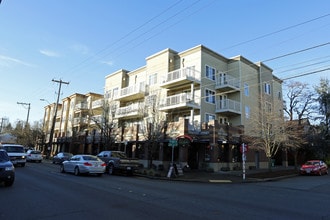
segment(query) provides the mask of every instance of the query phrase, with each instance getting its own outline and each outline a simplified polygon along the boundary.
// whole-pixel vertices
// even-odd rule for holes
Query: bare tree
[[[91,119],[99,130],[100,132],[101,143],[104,143],[104,150],[108,150],[112,148],[115,142],[114,132],[118,125],[115,119],[115,114],[117,109],[117,105],[113,102],[108,100],[104,100],[102,107],[102,110],[101,117],[96,117],[93,112],[92,110],[91,115]]]
[[[158,91],[151,92],[149,96],[146,99],[144,108],[142,110],[144,117],[141,128],[147,146],[148,154],[148,167],[151,168],[153,163],[153,155],[155,151],[158,146],[159,141],[164,133],[166,128],[166,116],[163,112],[159,111],[161,101],[161,97]]]
[[[315,113],[315,92],[311,89],[307,83],[303,83],[294,81],[291,81],[285,85],[287,85],[287,90],[286,97],[287,101],[285,101],[284,110],[287,114],[290,122],[296,119],[300,121],[304,118],[308,118],[312,115],[311,114]]]
[[[260,101],[261,105],[250,111],[252,112],[246,125],[247,126],[245,140],[252,148],[264,151],[266,156],[268,159],[269,168],[271,171],[271,161],[282,146],[286,138],[284,130],[284,121],[282,113],[274,110],[279,106],[274,106],[269,102],[267,102],[265,98],[261,98]]]
[[[305,146],[308,142],[307,137],[309,123],[308,121],[312,116],[316,109],[315,102],[315,92],[311,90],[308,84],[294,81],[291,81],[285,85],[287,85],[287,95],[286,93],[287,102],[285,102],[284,110],[288,116],[288,120],[286,123],[285,131],[287,136],[287,141],[285,142],[285,146],[288,150],[293,152],[294,156],[294,161],[296,170],[298,165],[297,162],[298,154],[298,150]]]

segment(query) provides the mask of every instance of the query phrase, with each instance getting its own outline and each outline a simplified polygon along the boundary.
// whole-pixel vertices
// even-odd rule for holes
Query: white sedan
[[[42,153],[40,151],[36,150],[28,150],[26,153],[26,160],[29,161],[33,161],[41,163],[43,159]]]
[[[63,162],[60,167],[60,171],[63,173],[67,172],[72,173],[77,176],[81,174],[97,174],[98,176],[102,176],[102,175],[105,171],[106,167],[106,163],[97,157],[92,155],[74,155],[74,156],[70,158],[70,159]]]

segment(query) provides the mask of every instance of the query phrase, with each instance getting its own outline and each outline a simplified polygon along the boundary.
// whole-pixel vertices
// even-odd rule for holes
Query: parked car
[[[312,175],[319,175],[328,174],[328,167],[326,163],[321,160],[310,160],[301,166],[300,170],[300,174],[303,175],[307,175],[305,174]]]
[[[68,172],[73,173],[77,176],[81,174],[96,174],[100,176],[105,172],[106,168],[106,163],[97,157],[93,155],[75,155],[70,158],[70,160],[66,160],[61,164],[60,171],[63,173]]]
[[[63,161],[68,160],[74,155],[71,153],[63,152],[61,152],[59,153],[53,157],[52,163],[55,164],[62,164]]]
[[[122,172],[131,175],[137,170],[139,169],[140,165],[139,161],[137,159],[129,158],[126,156],[125,152],[119,151],[102,151],[96,156],[99,158],[104,161],[107,165],[106,171],[111,175],[115,173],[116,172]]]
[[[24,167],[26,163],[26,154],[24,146],[16,144],[1,144],[0,147],[0,149],[4,149],[7,153],[10,158],[11,162],[15,165],[13,166],[19,165],[22,167]]]
[[[15,178],[15,168],[8,155],[6,151],[1,149],[0,150],[0,182],[4,182],[4,185],[7,187],[12,186],[14,182]]]
[[[40,151],[36,150],[28,150],[26,153],[26,160],[29,161],[33,162],[37,162],[41,163],[43,159],[42,153]]]

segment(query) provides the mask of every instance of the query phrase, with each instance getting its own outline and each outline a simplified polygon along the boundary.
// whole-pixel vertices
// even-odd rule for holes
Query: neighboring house
[[[3,144],[5,143],[9,143],[13,144],[18,142],[15,141],[17,141],[17,137],[12,135],[13,134],[5,133],[4,134],[0,134],[0,144],[3,143]]]
[[[173,160],[183,166],[188,165],[192,168],[198,169],[208,167],[217,170],[224,167],[231,169],[240,166],[241,159],[240,146],[242,142],[242,135],[250,128],[245,126],[250,119],[252,111],[263,111],[255,106],[266,106],[276,111],[282,111],[283,107],[277,103],[282,103],[282,82],[272,74],[272,69],[261,63],[254,63],[241,56],[226,58],[202,45],[200,45],[182,52],[166,49],[146,58],[146,65],[132,71],[122,69],[110,74],[105,77],[105,88],[104,95],[90,93],[86,95],[75,94],[62,100],[56,120],[56,129],[57,147],[51,150],[56,151],[70,144],[62,144],[66,138],[71,143],[70,148],[64,148],[73,152],[84,152],[100,151],[101,138],[94,138],[100,135],[101,131],[93,125],[92,117],[102,119],[102,108],[94,103],[109,103],[116,108],[110,113],[117,125],[114,135],[117,149],[126,151],[129,156],[139,158],[146,165],[151,153],[155,165],[168,165]],[[158,114],[163,115],[165,125],[162,129],[156,148],[151,152],[146,149],[147,138],[145,134],[146,126],[145,122],[154,116],[147,109],[157,101]],[[267,167],[267,160],[262,152],[250,150],[247,156],[247,166]],[[54,105],[45,106],[45,125],[49,128],[51,116]],[[76,147],[72,147],[73,138],[76,131],[86,138],[77,141]],[[260,96],[266,97],[267,105],[260,105]],[[177,145],[174,149],[172,158],[172,145]],[[49,130],[45,129],[46,135]]]

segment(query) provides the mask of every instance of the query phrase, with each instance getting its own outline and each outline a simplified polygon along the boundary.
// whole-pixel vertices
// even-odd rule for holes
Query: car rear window
[[[96,161],[99,159],[97,157],[87,156],[83,156],[83,159],[86,160]]]
[[[39,151],[31,151],[31,154],[41,154],[41,152]]]

